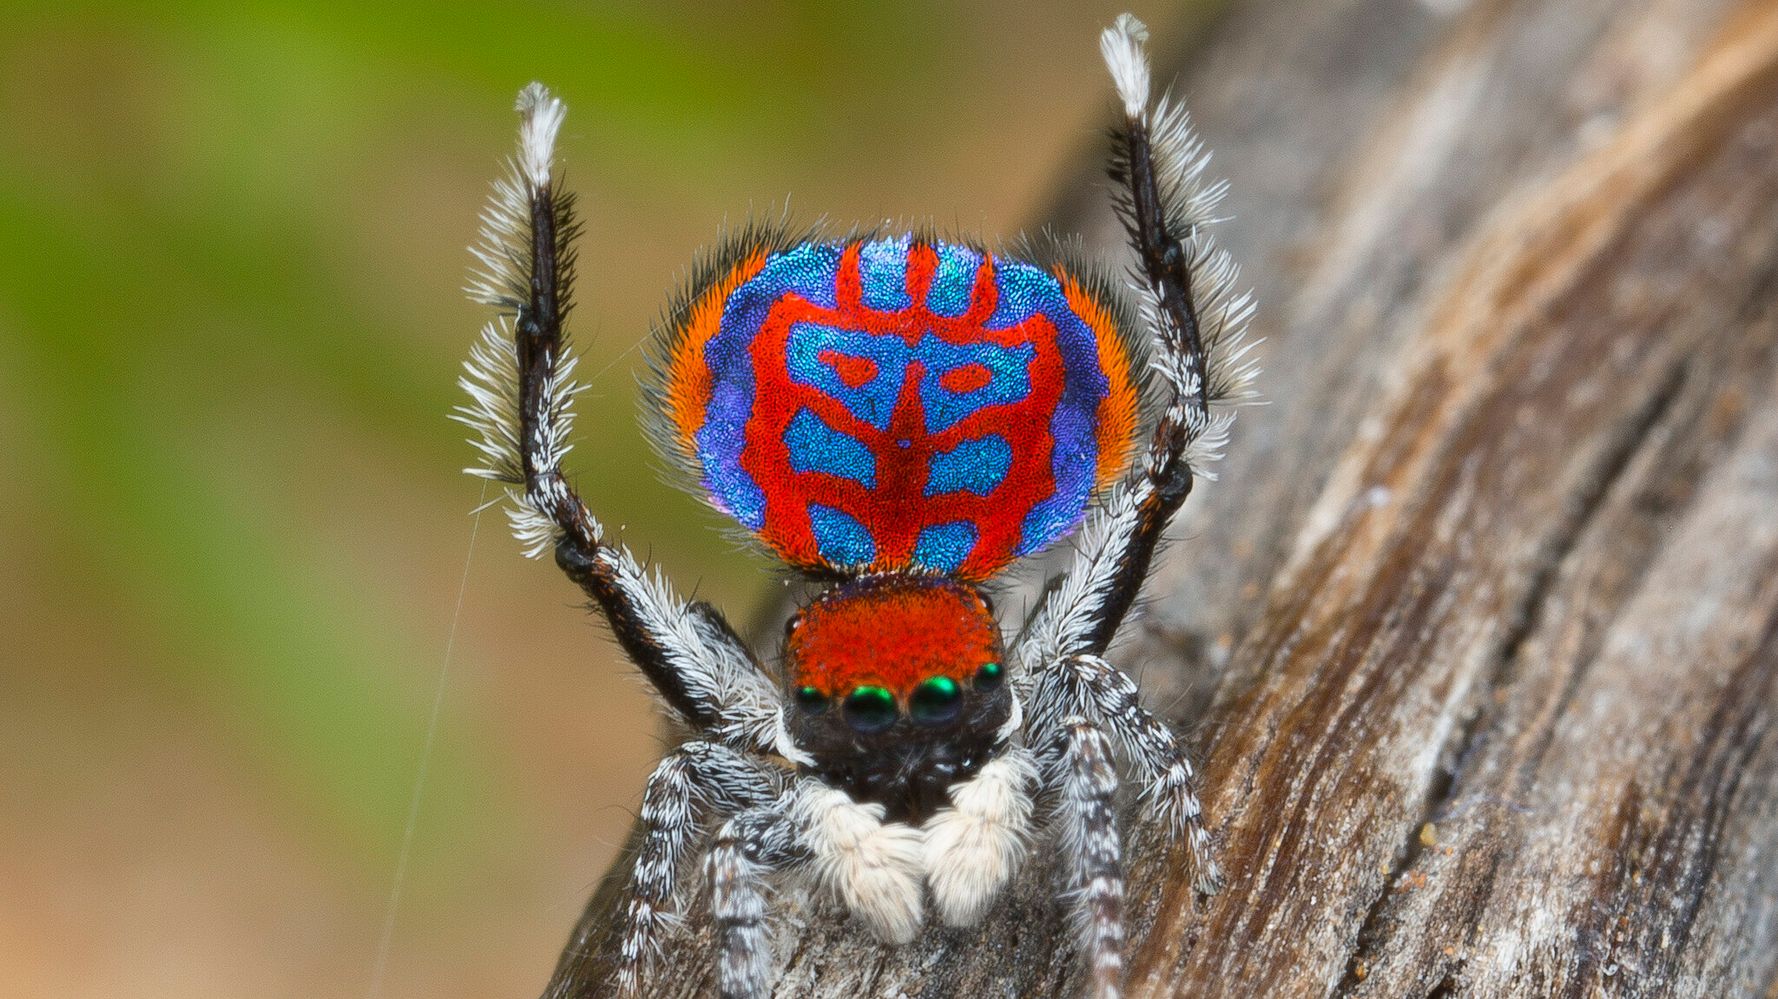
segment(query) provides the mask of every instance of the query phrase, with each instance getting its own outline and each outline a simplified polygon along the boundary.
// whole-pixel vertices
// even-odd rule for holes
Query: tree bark
[[[1244,412],[1220,481],[1194,495],[1151,584],[1146,616],[1114,657],[1143,680],[1152,706],[1195,730],[1205,761],[1206,806],[1231,883],[1214,899],[1193,899],[1179,857],[1135,831],[1129,993],[1134,996],[1778,996],[1778,183],[1778,2],[1737,0],[1248,0],[1170,64],[1232,191],[1225,240],[1258,292],[1270,407]],[[907,948],[883,947],[792,885],[779,892],[780,996],[1073,996],[1081,987],[1072,938],[1040,843],[1038,856],[978,930],[929,929]],[[546,995],[604,995],[623,861],[578,925]],[[712,995],[714,961],[699,895],[649,994]],[[1117,253],[1093,151],[1054,217]]]

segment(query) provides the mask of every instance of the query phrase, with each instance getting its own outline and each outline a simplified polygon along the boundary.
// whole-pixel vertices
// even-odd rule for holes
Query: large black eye
[[[898,713],[894,696],[884,687],[866,685],[855,688],[845,699],[844,710],[846,720],[853,729],[867,733],[882,731],[895,723]]]
[[[956,718],[961,710],[961,688],[955,680],[941,676],[927,679],[918,686],[910,697],[910,713],[917,722],[930,725],[943,724]]]
[[[816,714],[825,710],[828,705],[828,700],[817,687],[804,685],[796,688],[794,695],[796,702],[801,709],[810,714]]]
[[[980,667],[975,675],[974,684],[975,688],[982,691],[993,691],[999,687],[1003,679],[1003,666],[997,662],[990,662]]]

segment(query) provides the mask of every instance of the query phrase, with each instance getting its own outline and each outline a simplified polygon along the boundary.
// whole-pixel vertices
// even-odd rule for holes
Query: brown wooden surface
[[[1259,293],[1269,407],[1244,413],[1220,481],[1193,496],[1154,581],[1147,616],[1116,655],[1170,717],[1197,732],[1206,760],[1207,803],[1231,884],[1218,898],[1194,902],[1165,852],[1138,845],[1130,992],[1137,996],[1778,996],[1778,65],[1778,4],[1768,0],[1249,0],[1170,58],[1221,172],[1234,182],[1225,238]],[[979,931],[930,930],[909,948],[883,948],[792,887],[781,893],[781,996],[1070,996],[1078,981],[1045,864],[1034,864]],[[575,932],[548,995],[602,995],[615,882],[608,882]],[[711,994],[709,934],[694,916],[650,992],[663,997]],[[1102,247],[1114,241],[1098,183],[1084,165],[1055,216]]]

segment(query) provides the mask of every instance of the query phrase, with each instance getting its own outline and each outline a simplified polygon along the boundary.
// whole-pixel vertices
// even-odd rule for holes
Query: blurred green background
[[[457,369],[483,317],[461,294],[477,212],[515,129],[512,94],[531,78],[549,82],[571,106],[561,151],[587,216],[576,330],[590,382],[572,465],[590,502],[640,550],[745,621],[767,597],[772,576],[724,540],[693,500],[658,480],[633,418],[636,349],[683,268],[721,226],[789,204],[799,218],[927,220],[954,230],[1007,235],[1036,221],[1072,162],[1096,149],[1109,106],[1094,37],[1126,4],[1053,0],[1002,5],[777,3],[741,5],[288,2],[59,4],[0,14],[0,607],[0,996],[367,996],[373,987],[381,929],[480,496],[461,429],[448,421]],[[660,740],[649,702],[553,566],[522,561],[499,515],[482,518],[382,996],[534,995],[629,822]],[[1137,10],[1163,38],[1186,28],[1179,11]]]

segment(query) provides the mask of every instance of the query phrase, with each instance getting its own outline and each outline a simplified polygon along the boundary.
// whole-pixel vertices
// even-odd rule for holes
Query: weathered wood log
[[[1194,496],[1154,579],[1145,624],[1116,654],[1175,722],[1198,726],[1210,814],[1231,884],[1215,899],[1193,899],[1178,861],[1137,834],[1130,991],[1135,996],[1778,996],[1778,5],[1766,0],[1248,0],[1191,49],[1180,86],[1234,191],[1224,238],[1258,290],[1271,407],[1245,414],[1220,482]],[[931,930],[907,948],[883,947],[792,887],[782,892],[781,996],[1071,996],[1080,980],[1047,865],[1035,863],[978,931]],[[547,995],[603,995],[619,881],[608,879],[576,929]],[[649,994],[710,995],[712,950],[696,906]],[[1118,238],[1097,198],[1065,197],[1055,217],[1109,248]],[[1065,189],[1097,190],[1085,169]]]

